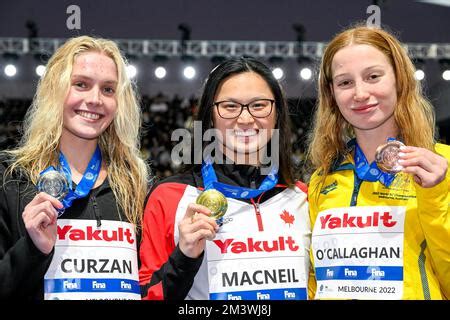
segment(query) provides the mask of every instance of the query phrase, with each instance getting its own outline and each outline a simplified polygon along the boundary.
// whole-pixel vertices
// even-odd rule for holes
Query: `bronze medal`
[[[201,193],[196,199],[196,203],[204,206],[211,210],[211,216],[217,220],[218,220],[224,216],[227,210],[228,206],[227,200],[225,196],[220,192],[214,189],[210,189]]]
[[[399,157],[400,147],[405,145],[402,142],[394,140],[396,141],[390,141],[387,143],[379,146],[376,151],[375,156],[375,160],[378,166],[382,171],[394,174],[402,170],[402,166],[398,163]]]

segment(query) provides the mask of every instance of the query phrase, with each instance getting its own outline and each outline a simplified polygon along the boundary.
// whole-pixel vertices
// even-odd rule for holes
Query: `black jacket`
[[[37,193],[37,189],[25,176],[17,172],[10,176],[5,175],[7,164],[4,160],[0,162],[0,299],[43,299],[43,292],[44,276],[50,264],[53,254],[46,255],[37,249],[26,231],[22,217],[25,206],[32,200]],[[70,208],[66,209],[63,215],[64,219],[89,219],[96,220],[99,225],[102,219],[107,220],[127,220],[121,209],[120,212],[107,178],[102,185],[92,190],[87,197],[75,200]]]

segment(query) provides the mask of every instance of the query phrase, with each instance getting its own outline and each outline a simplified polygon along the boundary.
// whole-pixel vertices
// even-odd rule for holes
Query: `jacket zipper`
[[[93,207],[94,215],[97,221],[97,227],[101,227],[101,216],[98,207],[97,203],[96,198],[95,196],[91,196],[92,203]]]
[[[264,191],[258,198],[256,202],[255,202],[253,198],[250,199],[253,206],[254,206],[256,218],[258,226],[258,231],[264,231],[264,230],[261,213],[260,210],[260,201],[264,193]]]

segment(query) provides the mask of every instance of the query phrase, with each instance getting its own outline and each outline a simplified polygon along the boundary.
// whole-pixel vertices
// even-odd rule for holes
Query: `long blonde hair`
[[[60,139],[63,127],[63,111],[65,98],[70,88],[70,81],[74,60],[78,55],[88,52],[99,52],[111,58],[116,63],[118,83],[116,88],[117,110],[114,120],[99,138],[99,145],[101,149],[103,159],[107,164],[108,178],[118,204],[129,221],[140,227],[149,180],[149,169],[140,155],[140,139],[141,111],[134,86],[126,76],[126,63],[118,47],[113,41],[85,36],[80,36],[69,40],[55,52],[48,62],[45,73],[39,82],[32,104],[25,117],[23,127],[23,136],[17,148],[6,152],[12,157],[12,162],[8,169],[9,174],[16,169],[22,169],[35,184],[41,170],[58,163],[59,147]]]
[[[318,102],[314,118],[314,126],[309,135],[309,145],[307,157],[314,170],[320,168],[324,178],[330,171],[333,162],[346,152],[348,140],[354,137],[353,128],[344,118],[340,112],[332,92],[332,62],[335,55],[340,49],[353,44],[363,44],[372,46],[385,54],[393,67],[396,79],[397,93],[397,103],[394,113],[394,118],[401,136],[405,144],[425,148],[432,150],[435,142],[435,119],[432,105],[422,95],[421,87],[414,77],[415,68],[406,51],[395,37],[385,30],[363,26],[356,26],[342,32],[335,36],[327,46],[322,58],[318,84]]]

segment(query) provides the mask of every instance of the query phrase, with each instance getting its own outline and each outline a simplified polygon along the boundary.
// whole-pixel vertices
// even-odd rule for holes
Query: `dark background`
[[[118,38],[179,39],[178,23],[188,23],[192,29],[192,39],[203,40],[235,40],[294,41],[296,35],[291,26],[296,23],[302,23],[306,29],[306,41],[327,41],[337,32],[350,23],[367,19],[366,8],[375,1],[361,0],[191,0],[171,0],[157,1],[129,0],[125,1],[111,0],[87,0],[35,1],[16,0],[0,2],[0,37],[27,37],[26,21],[31,19],[37,23],[40,37],[69,37],[79,33],[66,29],[66,8],[73,3],[81,8],[82,25],[79,34],[92,34],[105,37]],[[381,9],[381,21],[399,33],[403,42],[450,42],[450,7],[434,5],[412,0],[383,0],[378,2]]]
[[[376,3],[381,8],[381,24],[393,32],[405,43],[447,43],[450,53],[450,0],[423,1],[403,0],[383,0],[379,1],[363,0],[334,1],[328,0],[170,0],[158,1],[128,0],[124,1],[112,0],[9,1],[1,0],[0,5],[0,38],[18,37],[67,38],[84,34],[115,39],[148,39],[181,40],[181,33],[178,26],[183,23],[191,28],[191,40],[270,41],[298,41],[298,35],[293,26],[302,25],[304,29],[303,41],[326,42],[345,27],[358,22],[363,22],[371,15],[366,12],[368,6]],[[170,58],[166,65],[168,74],[164,80],[157,80],[152,73],[156,65],[151,57],[142,57],[134,62],[138,68],[136,80],[142,100],[145,119],[145,134],[143,138],[143,151],[149,158],[158,175],[165,176],[177,169],[170,162],[170,152],[172,145],[170,135],[173,129],[186,126],[191,119],[202,84],[214,64],[205,57],[194,62],[198,73],[195,79],[188,81],[180,77],[183,63],[179,57]],[[8,78],[2,73],[6,62],[4,57],[0,56],[0,149],[12,146],[20,136],[19,130],[21,122],[34,94],[38,78],[34,72],[37,62],[33,56],[21,56],[17,62],[18,72],[14,78]],[[284,62],[286,77],[280,81],[289,98],[291,115],[295,130],[292,141],[294,161],[301,163],[303,156],[305,134],[309,128],[316,95],[316,79],[309,81],[301,81],[298,76],[299,65],[294,58]],[[450,143],[450,81],[442,80],[440,65],[436,59],[424,60],[426,76],[422,83],[427,96],[435,106],[441,141]],[[81,10],[81,30],[69,30],[65,24],[70,15],[66,11],[69,5],[78,5]],[[154,112],[154,105],[167,105],[167,111]],[[440,1],[441,5],[427,3]]]

